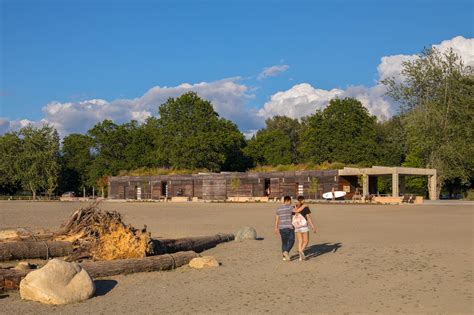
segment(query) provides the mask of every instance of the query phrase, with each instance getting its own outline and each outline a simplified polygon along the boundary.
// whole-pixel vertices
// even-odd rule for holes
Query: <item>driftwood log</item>
[[[61,257],[70,255],[73,251],[72,243],[61,241],[39,241],[24,241],[4,242],[0,242],[0,261],[30,259],[40,258],[45,259],[53,257]]]
[[[80,263],[81,266],[94,278],[106,277],[121,274],[127,274],[140,272],[144,272],[168,270],[174,269],[184,265],[188,264],[191,259],[198,257],[197,253],[193,251],[186,251],[169,254],[132,259],[123,259],[108,261],[89,261]],[[7,289],[18,289],[21,280],[30,272],[34,270],[0,269],[0,287]]]
[[[91,261],[80,263],[81,266],[94,278],[111,276],[121,274],[127,274],[140,272],[144,272],[168,270],[174,269],[189,263],[191,259],[198,257],[197,253],[193,251],[185,251],[171,254],[167,254],[133,259],[124,259],[108,261]]]
[[[191,237],[176,239],[152,239],[153,254],[158,255],[168,253],[173,253],[181,251],[194,251],[199,253],[203,251],[214,247],[221,243],[230,241],[234,240],[234,234],[215,234],[217,235],[195,237]]]
[[[56,257],[71,256],[67,261],[72,261],[91,256],[87,253],[80,252],[76,253],[71,242],[61,241],[28,241],[0,242],[0,261],[28,259],[33,259],[37,258],[46,259]],[[190,237],[177,239],[151,239],[151,250],[146,254],[150,256],[183,251],[191,251],[200,252],[214,247],[221,243],[230,241],[234,239],[234,234],[218,234],[209,236]]]

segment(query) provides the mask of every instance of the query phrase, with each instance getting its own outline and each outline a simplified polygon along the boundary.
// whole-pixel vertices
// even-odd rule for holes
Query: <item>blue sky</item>
[[[284,92],[299,84],[306,84],[317,90],[344,90],[352,86],[374,87],[381,74],[378,70],[382,57],[387,56],[416,54],[423,48],[460,36],[469,40],[473,37],[474,7],[471,1],[105,1],[20,1],[1,0],[0,82],[0,117],[10,122],[10,129],[21,119],[36,121],[43,119],[60,124],[60,117],[50,118],[68,103],[73,104],[98,99],[110,102],[120,99],[133,100],[141,97],[152,87],[177,87],[184,83],[210,83],[209,89],[222,89],[221,84],[216,87],[212,83],[230,78],[231,88],[244,87],[230,104],[218,106],[224,117],[235,120],[244,132],[260,127],[263,120],[247,119],[238,111],[253,116],[278,92]],[[104,118],[96,112],[85,115],[80,125],[73,128],[62,126],[64,133],[87,130],[96,120]],[[176,91],[162,90],[159,98],[149,98],[154,103],[135,112],[151,112],[168,93],[173,97]],[[284,67],[286,71],[274,72],[275,76],[257,79],[264,67]],[[120,122],[132,116],[122,113],[109,117]],[[53,102],[60,104],[45,111],[44,107]],[[223,93],[214,102],[225,102],[226,97]],[[120,104],[122,112],[133,103]],[[214,100],[212,90],[203,94]],[[87,106],[77,106],[81,112],[87,110]],[[302,86],[303,94],[309,86]]]

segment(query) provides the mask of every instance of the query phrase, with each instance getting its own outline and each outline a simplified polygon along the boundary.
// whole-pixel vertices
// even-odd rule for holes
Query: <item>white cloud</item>
[[[394,55],[392,56],[385,56],[381,58],[381,61],[377,68],[379,80],[381,80],[393,77],[396,81],[400,81],[402,77],[401,71],[403,68],[403,62],[412,61],[418,57],[415,55]]]
[[[258,75],[257,78],[258,80],[262,80],[268,77],[273,77],[278,75],[283,72],[287,71],[289,68],[289,66],[287,65],[275,65],[273,66],[264,68]]]
[[[360,100],[370,113],[382,119],[386,119],[397,113],[398,109],[397,105],[384,96],[385,87],[377,82],[373,87],[359,86],[350,86],[345,89],[338,88],[327,90],[314,87],[307,83],[297,84],[287,90],[275,93],[260,109],[249,110],[247,106],[249,100],[253,98],[257,88],[248,86],[242,83],[240,77],[233,77],[217,81],[194,83],[185,83],[172,87],[163,87],[157,86],[150,89],[140,97],[132,99],[119,99],[111,101],[100,99],[94,99],[78,102],[52,102],[43,107],[43,119],[35,122],[27,120],[10,120],[0,117],[0,134],[12,130],[16,130],[29,123],[40,125],[44,122],[48,122],[58,129],[59,133],[63,136],[73,132],[84,132],[97,123],[105,119],[110,119],[118,123],[122,123],[134,119],[141,122],[151,115],[157,115],[158,107],[170,97],[176,97],[188,91],[195,91],[202,97],[211,101],[215,109],[221,116],[234,121],[247,136],[251,136],[255,130],[261,127],[265,119],[277,115],[286,115],[295,119],[314,113],[315,110],[324,108],[333,97],[354,97]],[[380,63],[377,68],[379,80],[392,76],[401,81],[402,62],[416,59],[417,55],[394,55],[382,57]],[[451,47],[464,60],[465,64],[474,66],[474,39],[469,39],[459,36],[433,46],[443,51]],[[289,65],[279,65],[266,68],[258,75],[259,79],[277,75],[289,69]]]
[[[16,131],[31,124],[37,127],[39,127],[45,123],[47,122],[43,119],[39,121],[32,121],[27,119],[15,120],[9,120],[5,118],[1,117],[0,118],[0,135],[11,131]]]
[[[110,102],[102,99],[94,99],[77,102],[52,102],[43,107],[44,121],[54,126],[62,136],[78,132],[83,133],[99,122],[105,119],[110,119],[117,123],[122,123],[132,119],[142,122],[152,115],[157,115],[159,105],[165,102],[170,97],[176,97],[188,91],[195,91],[202,97],[212,102],[217,113],[221,116],[234,121],[245,128],[254,128],[260,124],[246,108],[248,100],[253,97],[246,85],[239,83],[239,76],[222,80],[210,82],[203,82],[194,84],[184,83],[174,87],[163,87],[157,86],[150,89],[142,96],[134,99],[118,99]],[[0,133],[12,130],[16,130],[31,121],[12,121],[2,118],[0,122]]]
[[[327,106],[329,100],[335,97],[353,97],[359,100],[369,111],[372,114],[383,120],[389,118],[398,112],[400,106],[385,96],[386,89],[384,85],[378,83],[371,87],[361,86],[350,86],[344,90],[338,89],[326,90],[316,88],[307,83],[304,83],[296,85],[285,91],[279,92],[271,96],[269,101],[258,111],[257,115],[265,119],[277,115],[286,115],[295,118],[300,118],[312,113],[317,109],[321,109]],[[404,61],[411,61],[419,57],[416,55],[394,55],[392,56],[383,56],[377,68],[378,72],[379,80],[392,77],[399,81],[403,79],[401,73]],[[474,39],[467,39],[461,36],[452,39],[443,41],[438,45],[432,45],[442,51],[452,48],[463,60],[466,65],[474,66]]]
[[[381,58],[381,62],[377,67],[379,78],[380,80],[385,79],[393,76],[397,82],[402,80],[402,76],[401,72],[403,68],[403,62],[408,61],[412,61],[418,58],[418,55],[393,55],[391,56],[385,56]],[[439,49],[442,53],[451,48],[452,48],[455,53],[460,56],[465,64],[466,65],[474,66],[474,39],[467,39],[461,36],[457,36],[452,39],[442,41],[440,44],[431,46]]]
[[[329,91],[321,89],[316,89],[307,83],[302,83],[294,86],[287,91],[279,92],[271,96],[270,100],[258,111],[257,115],[266,119],[267,118],[277,115],[285,115],[292,118],[298,118],[309,115],[315,112],[315,110],[320,109],[326,106],[329,100],[341,94],[344,91],[338,89],[334,89]]]
[[[441,51],[445,51],[452,48],[455,53],[461,57],[465,65],[474,66],[474,38],[467,39],[462,36],[457,36],[452,39],[443,41],[438,45],[432,45]]]

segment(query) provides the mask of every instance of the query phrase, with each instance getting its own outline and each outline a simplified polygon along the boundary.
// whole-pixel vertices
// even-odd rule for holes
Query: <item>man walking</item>
[[[292,224],[292,214],[293,208],[291,204],[291,196],[285,196],[283,200],[283,205],[282,205],[276,209],[276,214],[274,230],[275,234],[280,234],[282,243],[282,253],[284,261],[289,261],[290,259],[289,253],[294,244],[295,240],[294,228]]]

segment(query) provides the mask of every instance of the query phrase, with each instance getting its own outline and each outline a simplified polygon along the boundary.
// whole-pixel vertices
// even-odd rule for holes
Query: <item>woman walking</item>
[[[309,242],[309,226],[316,234],[316,228],[312,220],[310,208],[304,204],[304,197],[300,195],[297,199],[298,201],[295,207],[292,222],[295,228],[295,232],[298,243],[299,260],[302,261],[306,259],[304,252],[304,250],[307,246]]]

